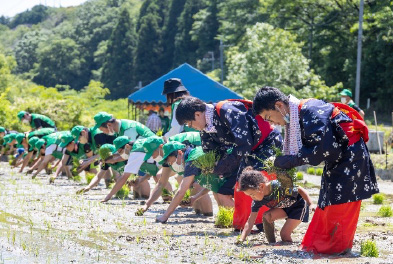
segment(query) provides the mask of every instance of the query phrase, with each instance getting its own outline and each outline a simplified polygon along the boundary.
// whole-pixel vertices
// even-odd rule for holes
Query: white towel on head
[[[300,100],[295,97],[291,95],[290,94],[289,99],[290,121],[288,125],[287,123],[285,127],[284,150],[284,154],[287,155],[295,155],[298,153],[302,146],[301,135],[301,131],[299,121],[299,109],[298,109],[300,102]]]

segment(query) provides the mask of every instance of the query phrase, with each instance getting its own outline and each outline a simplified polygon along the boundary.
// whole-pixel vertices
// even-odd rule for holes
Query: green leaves
[[[334,88],[326,86],[314,72],[309,70],[309,61],[302,54],[302,50],[303,44],[296,41],[297,36],[287,31],[277,28],[265,23],[258,23],[248,29],[245,35],[237,46],[231,47],[228,52],[228,75],[226,84],[247,98],[252,99],[257,89],[265,85],[273,86],[278,88],[287,94],[290,93],[297,95],[301,98],[314,97],[319,97],[321,92],[325,95],[330,95],[329,91],[333,90],[334,95],[338,94]]]

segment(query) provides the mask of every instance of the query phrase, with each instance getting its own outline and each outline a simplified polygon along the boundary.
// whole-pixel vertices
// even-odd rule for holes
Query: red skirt
[[[252,198],[243,192],[237,191],[239,185],[238,181],[235,186],[234,194],[234,198],[235,206],[233,218],[233,227],[236,229],[243,230],[251,212]],[[262,224],[263,219],[263,215],[269,208],[263,205],[258,212],[258,215],[255,224]],[[264,176],[268,178],[268,181],[276,179],[275,175],[269,175],[263,171]]]
[[[337,254],[345,252],[347,250],[352,248],[353,240],[355,234],[361,205],[361,201],[356,201],[343,204],[327,206],[322,210],[318,206],[301,244],[301,249],[315,253],[330,254]]]

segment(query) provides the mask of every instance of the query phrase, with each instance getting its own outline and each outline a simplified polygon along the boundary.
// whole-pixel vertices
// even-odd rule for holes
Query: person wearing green
[[[165,163],[169,165],[172,170],[179,174],[183,176],[183,178],[176,193],[166,211],[163,215],[156,217],[156,221],[162,223],[166,223],[169,217],[182,202],[184,196],[189,188],[192,187],[191,198],[195,195],[201,193],[204,188],[196,181],[194,181],[194,177],[200,175],[194,175],[199,170],[194,170],[190,171],[190,167],[188,167],[186,171],[183,164],[184,155],[185,151],[187,153],[193,150],[193,147],[188,147],[184,144],[174,141],[172,141],[167,143],[163,146],[164,156],[160,163],[162,164]],[[212,202],[209,196],[206,192],[196,200],[192,200],[186,201],[187,205],[192,206],[197,214],[202,214],[206,216],[213,216]],[[184,177],[186,175],[189,177]]]
[[[345,89],[340,93],[341,99],[341,103],[346,104],[357,111],[361,116],[364,120],[364,111],[358,106],[355,103],[352,99],[352,93],[349,89]]]
[[[173,199],[166,212],[162,215],[157,217],[157,222],[166,222],[169,217],[174,211],[179,204],[182,198],[187,190],[188,186],[194,182],[198,183],[198,186],[202,186],[190,197],[190,205],[194,205],[198,201],[207,195],[209,191],[212,191],[218,206],[230,207],[234,207],[234,202],[233,198],[234,192],[234,186],[236,182],[236,177],[219,177],[218,175],[210,174],[206,175],[201,172],[201,170],[194,165],[194,161],[205,154],[201,146],[195,147],[187,146],[176,141],[172,141],[165,144],[163,148],[164,152],[164,156],[161,163],[166,163],[170,165],[172,169],[178,173],[182,173],[183,177],[184,177],[176,195]]]
[[[158,163],[162,158],[162,145],[164,144],[164,140],[160,137],[152,136],[140,141],[135,141],[129,154],[127,164],[124,169],[124,172],[122,176],[116,183],[113,188],[107,196],[101,202],[106,202],[111,199],[113,195],[117,193],[127,181],[131,174],[137,175],[141,168],[143,164],[147,161],[151,159]],[[125,151],[120,154],[123,160],[126,160],[128,154]],[[149,193],[143,193],[141,194],[149,196]],[[113,162],[111,161],[105,161],[108,162]],[[117,162],[121,160],[116,160]],[[150,186],[149,189],[150,192]]]
[[[117,181],[123,173],[124,172],[124,168],[126,164],[126,161],[114,162],[107,162],[110,157],[106,159],[105,158],[100,156],[101,161],[110,167],[111,168],[114,175],[115,181]],[[91,181],[89,185],[81,190],[77,192],[77,194],[84,193],[88,191],[94,187],[99,183],[101,179],[99,174],[97,174]],[[109,155],[111,156],[116,153],[116,147],[112,144],[104,144],[100,147],[99,152],[102,153],[106,150],[109,151]]]
[[[44,138],[42,137],[55,133],[55,129],[53,128],[43,128],[36,130],[32,131],[27,134],[27,140],[28,144],[30,140],[32,137]],[[23,160],[22,166],[21,167],[19,171],[21,173],[23,172],[24,168],[28,165],[30,161],[33,157],[36,152],[35,153],[34,148],[25,148],[27,149],[27,153]]]
[[[189,92],[183,84],[181,79],[175,78],[170,78],[164,82],[164,86],[162,94],[166,96],[168,105],[171,105],[171,115],[168,130],[168,132],[164,134],[164,138],[168,138],[177,134],[184,132],[197,131],[185,125],[180,125],[174,117],[174,115],[182,97],[190,95]]]
[[[165,135],[168,131],[170,123],[170,121],[168,117],[168,116],[165,115],[165,111],[163,107],[160,107],[159,110],[159,117],[161,120],[161,126],[163,135]]]
[[[10,154],[14,153],[14,152],[16,148],[16,143],[17,143],[15,138],[16,138],[17,133],[13,133],[11,134],[7,134],[4,138],[5,146],[7,146],[8,144],[9,148],[8,153],[10,153]]]
[[[0,138],[4,138],[5,136],[9,134],[18,133],[17,131],[12,130],[8,130],[3,127],[0,127]]]
[[[79,125],[72,128],[71,133],[75,139],[77,141],[82,144],[86,152],[90,149],[93,155],[87,154],[88,158],[83,162],[78,170],[78,172],[86,169],[93,166],[94,167],[99,165],[98,157],[99,159],[98,151],[102,145],[107,144],[113,144],[113,142],[116,137],[115,135],[108,135],[104,133],[99,129],[95,127],[89,128]],[[102,164],[101,169],[95,177],[93,182],[98,178],[100,179],[105,178],[105,182],[108,187],[111,181],[111,175],[108,164]],[[84,193],[83,189],[76,192],[79,194]]]
[[[93,151],[91,150],[89,145],[85,144],[81,144],[81,143],[76,141],[72,133],[68,132],[61,135],[61,141],[59,147],[64,148],[63,154],[61,160],[61,168],[66,174],[69,179],[74,178],[71,171],[73,164],[74,158],[78,160],[90,157],[93,155]],[[61,171],[59,167],[54,176],[50,178],[50,183],[53,183]],[[98,173],[94,168],[90,168],[85,170],[94,173]]]
[[[8,156],[7,156],[10,152],[11,154],[10,150],[9,139],[10,135],[8,134],[6,134],[2,139],[1,151],[0,156],[1,160],[3,160],[3,156],[7,157],[5,159],[6,162],[8,160]]]
[[[17,145],[20,147],[22,147],[27,150],[28,149],[28,145],[27,136],[25,133],[18,133],[15,138],[17,142]]]
[[[18,167],[20,163],[19,161],[24,157],[23,155],[27,149],[28,147],[28,145],[25,133],[17,133],[15,137],[16,142],[17,154],[15,155],[15,159],[14,161],[15,167]]]
[[[158,168],[155,163],[148,163],[146,160],[141,166],[139,170],[145,174],[137,179],[131,184],[134,189],[134,195],[136,192],[136,196],[148,198],[150,194],[150,186],[147,181],[152,175],[156,183],[157,183],[159,179]],[[125,157],[125,158],[129,156],[131,151],[137,152],[138,149],[142,149],[142,146],[146,139],[140,139],[132,143],[126,136],[122,136],[117,138],[114,142],[116,148],[119,155]],[[169,192],[172,192],[172,187],[169,182],[165,187]],[[167,200],[167,197],[163,197],[164,200]]]
[[[34,130],[35,130],[43,128],[52,128],[56,129],[55,122],[48,117],[44,115],[26,112],[27,111],[20,111],[17,115],[17,116],[21,122],[29,124],[32,128]]]
[[[96,123],[94,129],[100,129],[104,133],[108,135],[127,136],[132,142],[139,138],[147,138],[155,135],[149,128],[142,124],[136,121],[123,119],[116,119],[111,115],[105,112],[100,112],[93,117]]]
[[[7,133],[5,128],[4,127],[0,127],[0,138],[3,138]]]
[[[158,181],[152,192],[150,194],[149,198],[143,208],[138,209],[144,212],[148,210],[149,208],[161,195],[163,188],[169,184],[169,177],[177,175],[176,179],[179,184],[182,180],[182,177],[175,172],[170,167],[167,163],[162,163],[162,167],[158,173]],[[168,138],[169,142],[173,141],[177,141],[187,145],[188,146],[197,146],[201,144],[200,132],[185,132],[183,133],[177,134]]]
[[[77,194],[81,194],[89,191],[97,185],[101,180],[101,179],[107,175],[106,172],[109,172],[109,168],[111,168],[116,171],[116,175],[115,179],[118,179],[123,174],[125,165],[126,165],[127,161],[125,160],[116,161],[113,157],[116,153],[116,149],[115,145],[111,144],[102,144],[99,150],[100,154],[103,150],[108,149],[110,152],[110,156],[104,159],[103,161],[103,157],[100,157],[102,162],[101,170],[100,171],[91,181],[88,186],[85,187],[77,191]],[[110,173],[108,173],[109,177],[110,179]],[[128,140],[127,136],[125,138]],[[116,141],[115,139],[114,144]]]
[[[41,156],[43,156],[43,159],[32,167],[31,170],[37,169],[37,171],[33,174],[32,179],[36,178],[36,177],[42,170],[46,168],[49,163],[57,159],[61,160],[63,155],[65,151],[64,144],[62,141],[62,136],[67,133],[71,133],[68,131],[60,131],[62,132],[57,132],[43,137],[36,142],[35,146]],[[60,162],[58,167],[62,167]]]

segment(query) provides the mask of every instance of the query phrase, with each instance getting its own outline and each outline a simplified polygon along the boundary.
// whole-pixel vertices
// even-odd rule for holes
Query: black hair
[[[182,99],[181,98],[181,97],[188,96],[190,95],[189,91],[178,91],[180,92],[169,93],[166,95],[167,99],[167,104],[170,105],[171,105],[178,100]]]
[[[195,113],[198,112],[205,112],[206,110],[206,104],[201,100],[195,97],[189,96],[185,97],[183,97],[176,110],[176,119],[180,125],[184,125],[187,122],[195,120]]]
[[[265,183],[269,181],[268,180],[260,171],[254,170],[251,166],[247,166],[242,172],[239,179],[239,186],[238,191],[243,191],[243,192],[249,189],[254,189],[252,190],[258,189],[258,188],[261,183]]]
[[[255,115],[259,115],[262,111],[267,110],[275,110],[275,103],[279,101],[280,101],[287,105],[289,104],[288,96],[287,96],[277,88],[266,86],[264,86],[258,90],[254,98],[253,103],[253,111]]]
[[[113,123],[117,120],[115,118],[111,118],[111,119],[101,124],[100,127],[108,128],[107,127],[108,122],[109,123]]]

